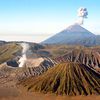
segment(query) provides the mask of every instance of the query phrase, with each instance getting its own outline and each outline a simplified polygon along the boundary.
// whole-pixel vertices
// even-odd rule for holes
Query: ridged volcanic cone
[[[88,67],[85,65],[77,63],[69,62],[64,62],[66,63],[61,63],[52,68],[51,67],[48,71],[41,75],[37,77],[32,79],[33,78],[28,79],[27,82],[28,82],[27,85],[28,90],[32,92],[36,92],[51,93],[55,93],[61,95],[87,95],[96,94],[100,94],[100,74],[96,72],[92,69]]]

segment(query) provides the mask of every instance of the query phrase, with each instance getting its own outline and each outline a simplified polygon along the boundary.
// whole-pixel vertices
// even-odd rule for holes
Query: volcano
[[[97,35],[95,35],[86,29],[81,26],[77,24],[75,24],[68,27],[68,28],[58,33],[46,40],[41,43],[48,44],[66,44],[77,45],[75,44],[80,45],[90,46],[98,44],[97,42],[100,42],[96,40],[98,40],[96,36]]]
[[[96,72],[90,68],[86,66],[83,64],[76,63],[70,62],[65,62],[61,63],[57,65],[56,66],[51,68],[46,72],[40,76],[30,79],[29,78],[26,82],[27,85],[26,86],[27,87],[29,91],[34,92],[52,93],[54,93],[62,95],[64,94],[65,95],[87,95],[96,94],[100,94],[100,74]],[[24,80],[24,84],[25,86],[25,81]]]

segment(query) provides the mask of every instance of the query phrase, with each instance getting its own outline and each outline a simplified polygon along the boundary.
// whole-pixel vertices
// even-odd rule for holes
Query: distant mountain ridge
[[[68,27],[68,28],[60,32],[53,36],[42,42],[44,44],[64,44],[79,45],[83,45],[88,46],[99,45],[100,43],[99,39],[100,41],[100,35],[99,37],[89,31],[81,26],[77,24],[75,24]]]
[[[0,40],[0,46],[6,43],[6,41],[4,41]]]

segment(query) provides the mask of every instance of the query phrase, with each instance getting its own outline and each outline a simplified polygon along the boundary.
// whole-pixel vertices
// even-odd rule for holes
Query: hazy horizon
[[[26,41],[26,42],[36,42],[36,43],[39,43],[49,38],[50,37],[56,34],[56,33],[53,34],[45,34],[45,33],[41,34],[39,32],[38,34],[0,34],[0,40],[2,40],[2,41]],[[65,28],[57,32],[59,32],[65,29]],[[99,35],[99,34],[95,34],[95,35]],[[93,33],[92,31],[88,30]],[[67,27],[66,28],[67,28]]]
[[[86,7],[88,11],[88,18],[86,19],[84,24],[83,27],[95,34],[100,34],[100,23],[98,23],[100,20],[100,13],[98,13],[98,11],[100,8],[99,3],[100,5],[100,1],[97,0],[93,1],[89,0],[85,1],[81,0],[74,1],[74,0],[36,0],[3,0],[1,1],[0,2],[0,40],[12,41],[13,40],[17,41],[17,40],[38,42],[42,41],[51,36],[59,32],[67,27],[67,26],[72,24],[75,23],[78,18],[77,13],[78,8],[82,7]]]

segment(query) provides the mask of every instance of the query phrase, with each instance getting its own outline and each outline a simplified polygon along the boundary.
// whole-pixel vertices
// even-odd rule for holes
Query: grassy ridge
[[[0,46],[0,64],[8,60],[13,58],[14,57],[14,53],[18,52],[21,48],[20,46],[14,43],[8,43],[10,44],[6,44],[2,46]]]

